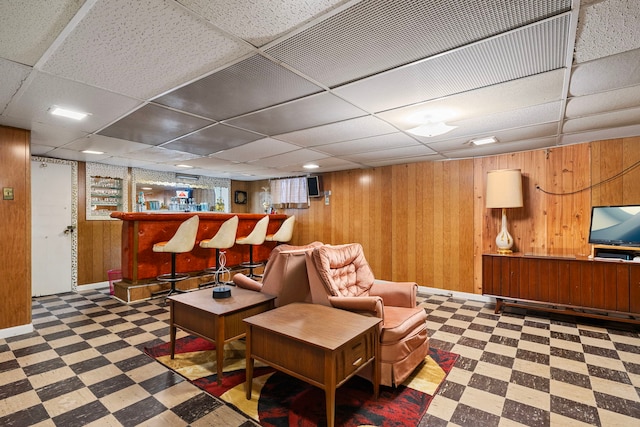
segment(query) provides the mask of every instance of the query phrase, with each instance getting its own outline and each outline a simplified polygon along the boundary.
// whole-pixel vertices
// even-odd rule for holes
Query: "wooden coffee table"
[[[373,376],[374,398],[378,397],[380,379],[379,324],[381,319],[362,315],[318,304],[293,303],[244,319],[247,325],[246,342],[246,380],[245,389],[247,399],[251,399],[254,359],[259,360],[283,372],[307,382],[324,390],[326,398],[327,426],[333,426],[335,419],[335,400],[336,388],[343,384],[369,363],[374,363]]]
[[[222,382],[224,357],[224,344],[245,336],[246,328],[242,319],[270,310],[274,307],[275,296],[231,286],[231,297],[223,299],[212,299],[212,289],[205,289],[172,296],[168,298],[170,305],[170,342],[171,358],[174,358],[175,349],[176,327],[185,331],[216,343],[217,375],[218,384]]]

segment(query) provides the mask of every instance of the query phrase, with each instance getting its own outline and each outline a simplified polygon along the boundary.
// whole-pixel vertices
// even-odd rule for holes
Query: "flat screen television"
[[[307,179],[308,189],[308,193],[309,197],[321,197],[322,188],[322,184],[321,179],[319,176],[308,176]]]
[[[640,246],[640,205],[627,205],[625,206],[596,206],[592,207],[591,216],[591,221],[589,235],[589,243],[595,244],[619,246],[628,246],[633,247]]]

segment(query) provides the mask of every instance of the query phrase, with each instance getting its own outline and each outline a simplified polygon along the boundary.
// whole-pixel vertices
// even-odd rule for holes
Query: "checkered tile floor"
[[[640,425],[640,335],[631,329],[626,331],[597,324],[577,324],[569,319],[538,317],[515,313],[495,315],[491,306],[478,302],[424,295],[419,299],[429,314],[428,323],[432,346],[459,353],[461,357],[434,399],[420,426],[523,426],[570,425],[631,426]],[[84,291],[79,294],[67,294],[33,299],[33,333],[0,340],[0,426],[187,426],[256,426],[252,422],[145,355],[141,348],[168,341],[169,312],[160,299],[126,305],[111,298],[103,291]]]

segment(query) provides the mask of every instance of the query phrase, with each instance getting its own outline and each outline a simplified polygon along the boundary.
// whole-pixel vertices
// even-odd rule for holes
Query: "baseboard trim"
[[[470,300],[487,303],[495,303],[495,298],[490,297],[478,294],[462,292],[448,290],[446,289],[419,286],[418,289],[419,292],[429,294],[449,297]]]
[[[34,327],[32,323],[29,324],[13,327],[2,329],[0,329],[0,339],[3,339],[19,335],[30,333],[34,331]]]
[[[88,284],[80,285],[77,286],[77,291],[90,290],[98,289],[109,288],[109,282],[107,281],[103,281],[105,282],[100,282]]]

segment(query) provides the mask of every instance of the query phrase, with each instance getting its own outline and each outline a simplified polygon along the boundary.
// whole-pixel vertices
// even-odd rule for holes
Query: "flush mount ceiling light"
[[[319,168],[319,165],[315,164],[307,164],[303,165],[303,168],[308,169],[315,169]]]
[[[175,167],[186,168],[192,168],[192,166],[184,164],[178,164],[174,166],[177,166]]]
[[[55,115],[69,118],[77,120],[81,120],[88,116],[89,114],[87,113],[74,111],[54,106],[50,111],[52,115]]]
[[[477,146],[495,143],[498,142],[497,138],[493,136],[489,137],[486,137],[474,139],[469,141],[470,143],[471,144]]]
[[[87,150],[83,150],[82,153],[89,154],[93,154],[100,155],[105,153],[101,151],[99,151]]]
[[[451,131],[452,130],[457,128],[457,126],[450,126],[442,122],[431,122],[407,130],[407,132],[411,133],[418,136],[428,137],[432,137],[441,135]]]

